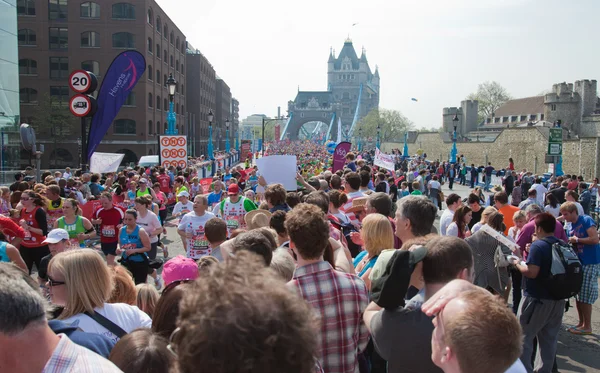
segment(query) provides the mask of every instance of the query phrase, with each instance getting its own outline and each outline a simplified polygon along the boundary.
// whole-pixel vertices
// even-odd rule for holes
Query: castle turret
[[[573,91],[578,93],[581,97],[582,115],[587,116],[591,115],[595,111],[597,100],[597,80],[589,80],[585,79],[587,80],[576,81],[574,85]]]
[[[582,98],[579,92],[580,82],[575,82],[574,86],[563,81],[563,83],[553,84],[552,91],[544,96],[544,120],[553,123],[560,120],[564,128],[571,130],[576,134],[580,134],[580,126],[583,109]]]

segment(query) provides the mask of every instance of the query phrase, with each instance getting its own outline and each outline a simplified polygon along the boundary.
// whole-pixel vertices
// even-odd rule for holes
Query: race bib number
[[[106,225],[102,228],[102,232],[101,232],[104,237],[110,238],[115,237],[116,233],[116,229],[114,225]]]
[[[73,239],[69,239],[69,244],[71,248],[79,248],[81,246],[79,240],[75,238],[71,238]]]
[[[237,216],[227,216],[225,219],[227,227],[228,230],[231,231],[239,228],[240,227],[240,223]]]
[[[190,240],[189,257],[193,259],[198,259],[204,256],[210,255],[212,253],[212,249],[209,247],[209,243],[206,238],[204,234],[195,234]]]

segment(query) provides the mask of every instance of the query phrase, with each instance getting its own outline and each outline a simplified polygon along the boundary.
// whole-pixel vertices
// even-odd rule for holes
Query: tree
[[[49,94],[45,93],[33,111],[30,124],[35,128],[37,139],[53,139],[53,150],[56,150],[60,141],[65,139],[78,132],[76,127],[78,123],[77,118],[70,113],[68,106],[60,102],[54,102]],[[54,159],[50,159],[51,162],[56,162],[56,156]]]
[[[485,118],[492,116],[499,107],[512,98],[505,88],[495,81],[486,81],[486,82],[479,84],[476,92],[472,93],[467,96],[468,100],[478,100],[478,121],[481,122],[485,120]]]
[[[354,132],[354,136],[358,136],[358,130],[361,129],[363,139],[371,137],[376,140],[377,132],[377,126],[380,126],[381,142],[391,139],[403,139],[404,134],[405,132],[413,129],[414,125],[412,122],[399,111],[395,110],[381,109],[372,109],[365,117],[360,120]]]

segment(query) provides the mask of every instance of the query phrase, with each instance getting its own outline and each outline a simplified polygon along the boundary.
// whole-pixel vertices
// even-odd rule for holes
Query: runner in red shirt
[[[25,236],[25,232],[24,229],[14,222],[11,218],[4,216],[0,215],[0,232],[3,233],[12,245],[18,248],[21,242]]]
[[[172,198],[173,191],[172,190],[171,180],[170,176],[166,174],[166,171],[162,166],[159,171],[159,176],[157,177],[157,181],[160,185],[160,191],[164,193],[167,197],[168,199]]]
[[[94,215],[95,219],[91,220],[93,224],[100,225],[101,248],[107,259],[107,265],[114,265],[114,260],[118,243],[118,234],[120,226],[121,226],[124,213],[120,208],[113,206],[112,199],[112,195],[108,192],[103,192],[101,195],[100,200],[102,207],[96,211]]]

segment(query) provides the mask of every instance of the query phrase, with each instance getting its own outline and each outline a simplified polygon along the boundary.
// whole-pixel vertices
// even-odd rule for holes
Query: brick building
[[[215,121],[213,124],[213,130],[214,150],[226,150],[226,136],[227,132],[226,124],[229,120],[229,135],[230,147],[234,146],[234,142],[232,140],[231,110],[231,104],[232,96],[230,88],[223,79],[217,77],[216,82],[216,102]]]
[[[174,103],[179,133],[185,133],[185,70],[186,38],[154,0],[109,0],[83,1],[53,0],[43,1],[19,0],[18,13],[19,66],[20,84],[20,105],[22,121],[31,123],[38,132],[38,142],[45,144],[46,154],[43,158],[42,167],[57,167],[74,166],[79,163],[78,140],[81,136],[79,122],[68,117],[68,102],[73,93],[68,86],[68,77],[71,71],[78,69],[90,70],[97,75],[101,85],[103,76],[114,58],[124,50],[135,49],[144,54],[147,66],[145,74],[139,81],[102,141],[97,151],[125,153],[125,162],[136,162],[142,155],[157,154],[158,144],[157,136],[166,130],[169,98],[165,82],[171,73],[178,83]],[[59,122],[61,126],[49,125],[48,112],[54,116],[66,119]]]

